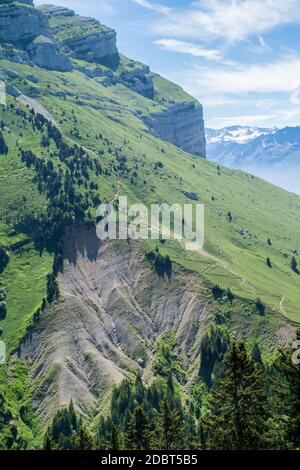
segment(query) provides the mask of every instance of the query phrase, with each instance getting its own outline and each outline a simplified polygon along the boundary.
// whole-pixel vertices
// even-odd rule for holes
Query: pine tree
[[[111,447],[110,445],[111,450],[119,450],[120,448],[120,431],[118,427],[113,423],[112,422],[111,435]]]
[[[300,364],[297,364],[293,357],[294,351],[295,350],[290,349],[286,350],[281,350],[279,358],[276,364],[276,368],[285,379],[285,384],[281,379],[277,387],[277,391],[283,404],[283,410],[285,417],[284,423],[286,439],[287,444],[294,449],[300,450]],[[300,330],[298,330],[296,336],[297,341],[300,341]]]
[[[94,446],[94,442],[92,436],[85,426],[82,425],[79,430],[79,432],[77,436],[73,438],[72,447],[75,450],[87,451],[88,450],[93,450]]]
[[[177,410],[170,407],[167,399],[164,397],[161,403],[160,407],[160,411],[157,417],[156,423],[156,428],[152,437],[152,445],[155,450],[180,450],[185,448],[184,429],[184,423],[182,422],[182,418]]]
[[[44,441],[43,449],[47,451],[55,450],[56,446],[55,443],[52,438],[49,431],[48,431],[45,436]]]
[[[294,272],[297,274],[299,274],[298,265],[297,261],[294,255],[291,260],[291,268],[293,271]]]
[[[262,360],[261,355],[260,349],[257,343],[255,343],[252,348],[251,355],[252,359],[257,365],[262,366],[263,364]]]
[[[252,449],[262,449],[265,445],[264,435],[266,430],[266,422],[268,415],[261,369],[255,366],[254,362],[248,358],[244,343],[233,343],[226,364],[226,370],[224,379],[220,381],[220,387],[212,392],[208,405],[207,415],[204,420],[208,436],[208,447],[215,449],[243,450]]]
[[[266,265],[270,268],[272,268],[272,263],[270,258],[268,256],[266,260]]]
[[[150,437],[148,420],[146,415],[141,406],[137,406],[134,411],[131,418],[124,440],[125,440],[125,446],[126,450],[148,450],[150,447]]]
[[[8,148],[6,144],[1,130],[0,131],[0,154],[5,155],[8,153]]]

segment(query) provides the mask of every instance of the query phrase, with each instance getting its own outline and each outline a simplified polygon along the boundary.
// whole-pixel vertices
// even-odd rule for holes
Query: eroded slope
[[[66,260],[63,274],[59,278],[61,299],[45,312],[31,335],[22,346],[20,355],[31,367],[31,375],[34,386],[33,403],[40,417],[46,421],[55,409],[64,404],[68,404],[71,399],[82,412],[86,412],[109,392],[112,383],[118,383],[132,371],[137,370],[149,377],[151,360],[156,339],[163,333],[174,329],[181,346],[180,356],[186,367],[195,359],[210,310],[210,304],[203,294],[204,289],[198,277],[177,272],[171,281],[161,279],[146,265],[139,244],[100,244],[94,232],[83,229],[70,233],[65,243]]]

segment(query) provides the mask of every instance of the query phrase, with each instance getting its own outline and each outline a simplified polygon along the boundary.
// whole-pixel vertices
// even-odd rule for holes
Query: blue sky
[[[80,14],[92,16],[117,30],[119,50],[126,55],[150,65],[151,69],[179,84],[203,103],[207,126],[218,128],[234,124],[251,125],[262,127],[283,127],[289,125],[300,125],[300,0],[84,0],[50,0],[47,2],[70,7]],[[46,3],[37,0],[36,4]]]

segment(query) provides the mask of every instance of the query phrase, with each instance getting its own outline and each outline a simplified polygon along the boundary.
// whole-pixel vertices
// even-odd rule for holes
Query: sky
[[[236,124],[263,127],[280,127],[300,125],[300,0],[83,0],[48,0],[49,3],[70,7],[80,14],[94,17],[117,30],[119,51],[129,57],[150,65],[152,70],[179,84],[204,105],[206,127],[219,128]],[[35,4],[42,4],[47,2],[38,0]]]

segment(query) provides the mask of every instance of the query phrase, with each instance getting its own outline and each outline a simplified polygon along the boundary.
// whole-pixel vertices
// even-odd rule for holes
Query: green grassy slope
[[[176,203],[190,203],[182,191],[196,191],[205,205],[206,236],[205,251],[201,253],[187,252],[173,242],[164,244],[163,251],[170,254],[173,260],[200,273],[210,281],[225,288],[229,287],[239,296],[251,299],[260,298],[294,321],[300,321],[300,314],[298,309],[300,277],[290,269],[290,260],[293,253],[300,249],[300,198],[242,172],[222,168],[218,169],[216,165],[186,153],[177,148],[150,135],[141,118],[143,114],[159,110],[161,105],[137,94],[121,84],[108,87],[103,87],[98,79],[88,78],[80,72],[65,73],[50,72],[28,66],[4,63],[4,68],[12,68],[21,75],[13,83],[25,93],[36,97],[51,113],[65,135],[72,141],[84,146],[109,169],[109,174],[98,178],[102,199],[110,201],[119,183],[121,194],[127,194],[131,202],[143,201],[147,204],[161,202]],[[173,85],[158,77],[155,81],[157,95],[176,95]],[[117,155],[125,156],[127,171],[119,171],[116,164]],[[34,73],[39,80],[35,90],[25,76]],[[6,165],[16,156],[10,153],[8,157],[1,157],[2,165]],[[155,171],[155,164],[158,160],[163,163],[163,168]],[[266,267],[266,257],[271,259],[273,268]],[[7,174],[12,175],[12,167],[8,167]],[[232,223],[228,219],[228,212],[232,214]],[[273,241],[271,246],[267,243],[268,237]],[[65,92],[65,97],[56,96]]]

